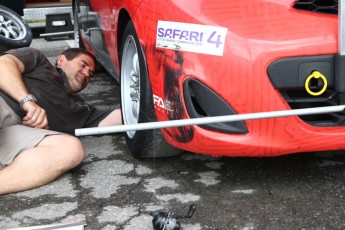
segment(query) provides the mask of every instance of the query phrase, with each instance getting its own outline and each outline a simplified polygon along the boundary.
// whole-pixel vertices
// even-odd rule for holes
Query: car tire
[[[33,37],[31,29],[27,23],[17,13],[10,9],[4,6],[0,5],[0,27],[2,28],[0,31],[0,54],[10,49],[17,48],[26,47],[30,46]]]
[[[121,86],[121,103],[123,123],[126,125],[157,121],[153,104],[153,99],[144,53],[139,42],[133,23],[130,20],[126,27],[120,52],[121,70],[120,78]],[[174,148],[166,142],[160,129],[148,129],[148,130],[134,131],[128,131],[124,134],[128,149],[133,156],[141,158],[154,158],[169,157],[181,154],[181,150]]]

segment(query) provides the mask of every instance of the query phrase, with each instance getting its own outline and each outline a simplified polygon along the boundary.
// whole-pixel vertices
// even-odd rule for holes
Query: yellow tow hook
[[[324,75],[317,71],[313,71],[307,78],[305,82],[305,88],[308,93],[313,96],[318,96],[325,92],[325,91],[327,87],[327,80],[325,76]],[[320,91],[316,92],[313,92],[310,88],[309,83],[312,78],[316,78],[317,79],[321,78],[321,79],[323,82],[323,87]]]

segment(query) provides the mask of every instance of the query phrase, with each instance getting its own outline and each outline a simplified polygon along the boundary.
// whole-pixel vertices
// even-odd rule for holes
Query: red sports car
[[[124,124],[134,124],[158,121],[169,121],[223,116],[249,114],[247,119],[157,129],[131,130],[125,132],[126,142],[131,153],[138,157],[163,157],[178,153],[177,149],[216,156],[274,156],[293,153],[345,149],[345,116],[343,112],[345,103],[345,62],[342,44],[343,27],[339,15],[343,15],[340,5],[342,1],[334,0],[227,0],[192,0],[73,0],[76,41],[96,54],[99,61],[105,68],[121,84],[121,103]],[[249,115],[278,111],[277,116],[254,119]],[[297,112],[286,116],[280,115],[286,111]],[[307,112],[299,114],[301,110]]]

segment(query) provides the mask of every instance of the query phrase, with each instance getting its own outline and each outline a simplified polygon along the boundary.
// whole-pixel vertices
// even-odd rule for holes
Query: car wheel
[[[153,100],[152,91],[150,86],[144,53],[139,42],[133,23],[130,21],[127,25],[124,33],[124,37],[120,52],[121,68],[121,73],[120,77],[121,85],[121,103],[123,122],[125,124],[134,124],[157,121],[153,104]],[[169,145],[165,140],[160,129],[151,129],[150,130],[132,131],[125,132],[125,138],[129,150],[135,157],[148,158],[153,158],[168,157],[180,154],[181,151]]]
[[[10,9],[4,6],[0,5],[0,53],[4,52],[10,49],[30,46],[32,39],[32,32],[29,26],[17,13]]]

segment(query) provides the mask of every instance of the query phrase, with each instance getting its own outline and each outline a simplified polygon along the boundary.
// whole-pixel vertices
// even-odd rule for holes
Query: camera
[[[171,212],[166,212],[150,213],[151,216],[153,216],[153,220],[152,221],[154,230],[179,230],[180,228],[180,224],[177,220],[177,219],[186,218],[191,218],[193,215],[196,209],[196,205],[192,204],[189,209],[188,214],[185,216],[172,215]]]

